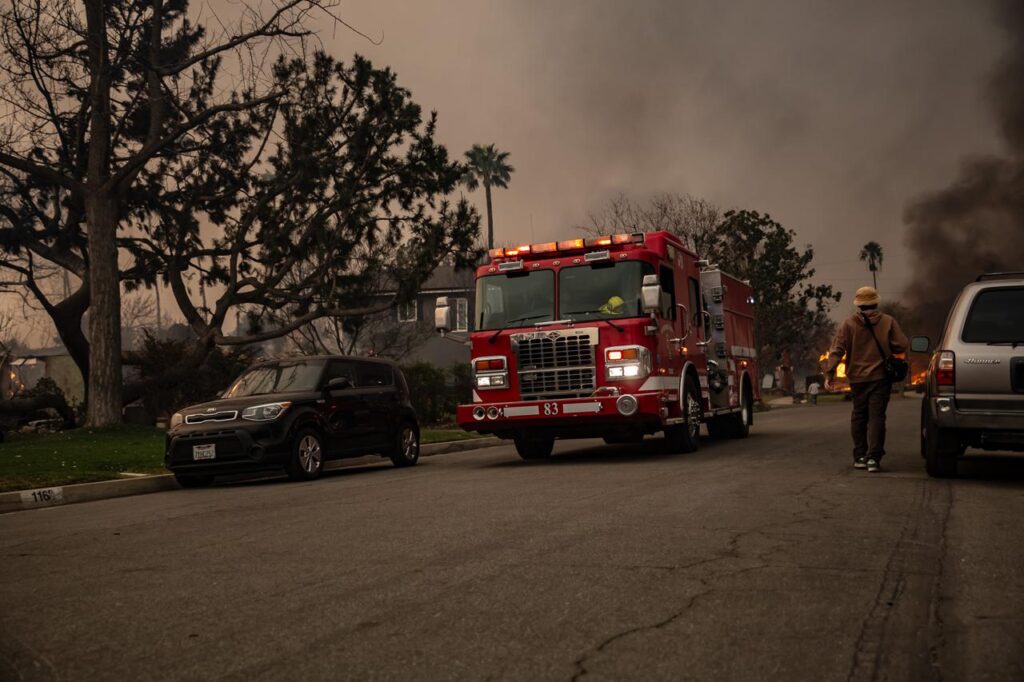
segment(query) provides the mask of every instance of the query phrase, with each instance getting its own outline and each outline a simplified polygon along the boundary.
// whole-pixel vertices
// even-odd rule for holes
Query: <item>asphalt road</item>
[[[655,445],[610,447],[591,441],[560,443],[551,462],[522,463],[509,446],[430,458],[408,471],[384,465],[341,470],[310,484],[267,481],[157,494],[0,516],[0,679],[388,679],[1021,680],[1024,668],[1024,462],[988,459],[963,466],[966,477],[950,483],[926,478],[915,438],[919,402],[911,397],[891,404],[889,456],[881,475],[855,471],[848,465],[848,404],[759,413],[749,440],[705,442],[695,455],[662,455]]]

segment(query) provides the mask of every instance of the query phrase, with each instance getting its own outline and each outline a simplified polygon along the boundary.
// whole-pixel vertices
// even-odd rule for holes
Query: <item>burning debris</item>
[[[1009,34],[1010,44],[1007,52],[994,71],[989,86],[989,93],[1000,130],[1007,144],[1007,156],[972,158],[964,162],[958,179],[948,188],[920,198],[908,207],[904,217],[909,226],[907,244],[915,259],[913,283],[907,290],[907,300],[921,317],[926,332],[935,335],[940,331],[947,310],[962,286],[984,271],[1024,270],[1024,84],[1024,4],[1017,0],[996,0],[999,23]]]
[[[833,392],[848,392],[851,390],[846,373],[846,365],[845,360],[838,364],[835,370],[835,377],[832,384],[833,388]],[[823,365],[828,359],[828,351],[820,355],[819,360],[819,365]]]

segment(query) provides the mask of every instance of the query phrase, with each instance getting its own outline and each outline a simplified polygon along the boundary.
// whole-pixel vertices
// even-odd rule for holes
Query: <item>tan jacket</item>
[[[846,374],[850,383],[856,383],[884,379],[883,359],[859,311],[842,323],[832,343],[825,369],[826,373],[832,373],[846,355]],[[890,355],[907,352],[910,343],[894,318],[877,310],[873,310],[866,313],[874,328],[874,332],[882,346]]]

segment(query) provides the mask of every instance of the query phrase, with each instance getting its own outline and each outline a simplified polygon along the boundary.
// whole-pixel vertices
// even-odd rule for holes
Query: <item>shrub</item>
[[[256,359],[257,355],[248,349],[214,349],[208,354],[200,365],[187,371],[188,380],[182,380],[180,374],[172,371],[179,367],[187,367],[190,355],[195,349],[195,343],[173,339],[157,339],[148,334],[135,356],[138,378],[144,381],[154,381],[164,376],[149,389],[141,400],[147,412],[153,419],[170,414],[185,406],[214,399],[219,396],[236,377]]]
[[[472,377],[468,364],[457,364],[446,370],[426,362],[418,362],[401,368],[409,385],[411,401],[421,423],[425,425],[434,425],[451,421],[455,418],[456,405],[471,401]]]

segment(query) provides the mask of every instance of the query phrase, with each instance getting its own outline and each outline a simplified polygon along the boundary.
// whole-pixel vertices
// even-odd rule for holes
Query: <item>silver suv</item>
[[[1024,451],[1024,273],[994,273],[983,275],[963,289],[952,307],[928,368],[921,414],[921,449],[929,476],[956,477],[958,459],[969,447],[990,450]],[[911,350],[922,352],[932,350],[928,337],[914,337]]]

